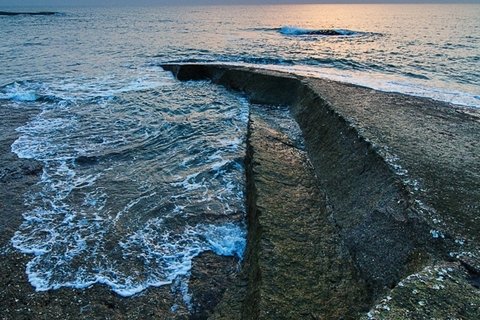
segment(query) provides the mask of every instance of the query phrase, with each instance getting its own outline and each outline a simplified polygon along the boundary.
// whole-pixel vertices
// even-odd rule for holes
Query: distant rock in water
[[[23,15],[42,16],[54,15],[58,13],[54,12],[14,12],[4,11],[0,11],[0,16],[12,16]]]
[[[282,34],[287,35],[313,35],[334,36],[351,36],[360,34],[354,31],[343,29],[307,29],[291,26],[283,26],[277,30]]]

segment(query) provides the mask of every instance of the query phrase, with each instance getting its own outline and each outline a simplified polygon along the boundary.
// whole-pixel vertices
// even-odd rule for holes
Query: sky
[[[466,0],[462,1],[446,0],[423,0],[419,1],[411,0],[322,0],[318,1],[312,0],[0,0],[0,7],[5,6],[71,6],[112,5],[153,5],[157,4],[178,5],[207,4],[251,4],[274,3],[457,3],[461,2],[476,3],[480,3],[480,0]]]

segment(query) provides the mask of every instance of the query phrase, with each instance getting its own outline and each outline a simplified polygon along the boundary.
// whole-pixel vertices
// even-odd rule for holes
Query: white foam
[[[4,99],[11,100],[19,102],[27,102],[36,101],[38,97],[37,98],[36,90],[28,83],[20,83],[16,82],[6,86],[0,91],[0,99]]]
[[[223,167],[230,162],[229,160],[225,160],[221,159],[220,161],[216,162],[215,162],[211,165],[211,169],[216,172],[220,173],[222,172],[220,172]]]
[[[280,28],[280,33],[287,35],[300,35],[308,33],[309,31],[308,29],[291,26],[284,26]]]
[[[143,200],[148,199],[156,195],[156,192],[152,192],[152,193],[139,197],[136,198],[131,200],[122,210],[118,212],[113,220],[114,225],[116,223],[117,223],[121,216],[128,212],[136,205]]]
[[[411,95],[431,98],[437,100],[465,106],[480,107],[480,100],[474,94],[452,90],[450,84],[439,84],[443,87],[432,87],[429,80],[417,79],[407,79],[397,75],[389,75],[372,72],[365,72],[349,70],[338,70],[331,68],[304,66],[286,67],[288,66],[275,66],[274,69],[285,71],[293,72],[300,75],[322,78],[364,86],[374,89],[387,92],[396,92]]]
[[[163,265],[162,273],[152,272],[156,275],[144,283],[133,285],[135,292],[138,288],[171,283],[180,277],[188,277],[192,264],[192,259],[202,252],[210,250],[220,255],[231,256],[236,256],[242,259],[246,243],[246,232],[244,227],[231,223],[220,225],[208,225],[200,224],[194,227],[186,226],[182,233],[173,233],[167,230],[161,231],[165,221],[161,219],[151,219],[144,228],[132,234],[124,241],[120,243],[124,253],[124,259],[131,259],[132,257],[141,256],[145,264],[153,266]],[[127,295],[128,290],[126,288],[121,290],[117,287],[113,287],[116,292],[121,292],[122,295]]]
[[[14,142],[11,147],[11,149],[19,158],[36,159],[42,161],[51,160],[70,159],[74,157],[74,155],[63,154],[64,155],[59,154],[60,150],[68,151],[66,141],[58,141],[58,145],[51,142],[52,136],[58,139],[63,137],[59,133],[66,130],[73,130],[75,127],[75,119],[71,118],[56,118],[46,117],[44,111],[29,123],[16,129],[21,135]],[[56,134],[60,137],[55,137]]]
[[[176,187],[180,186],[189,191],[197,190],[201,188],[205,188],[205,183],[204,179],[199,182],[196,181],[197,176],[199,176],[200,172],[195,172],[197,173],[190,174],[185,177],[183,181],[171,183],[171,185]]]
[[[230,256],[236,256],[241,259],[243,256],[246,244],[246,232],[245,228],[232,223],[217,226],[215,225],[211,225],[205,226],[203,232],[209,245],[209,249],[219,255]]]
[[[111,98],[123,93],[137,91],[143,91],[172,85],[176,83],[171,73],[165,72],[162,68],[154,66],[130,69],[124,74],[114,74],[96,77],[82,77],[77,75],[75,78],[68,78],[52,80],[41,82],[26,81],[13,83],[0,88],[0,99],[10,100],[18,102],[33,102],[42,97],[46,97],[52,100],[57,100],[56,106],[65,106],[65,104],[93,98]]]
[[[111,98],[123,93],[137,91],[143,91],[168,86],[175,84],[174,78],[171,74],[164,71],[158,67],[150,67],[142,69],[136,69],[132,72],[120,75],[113,74],[108,76],[104,76],[95,78],[83,78],[68,79],[52,84],[49,88],[45,90],[44,94],[68,101],[76,101],[81,99],[96,98]]]

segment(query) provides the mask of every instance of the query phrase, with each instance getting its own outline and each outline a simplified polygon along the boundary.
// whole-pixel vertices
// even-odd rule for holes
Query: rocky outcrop
[[[294,162],[295,144],[278,137],[273,128],[275,121],[252,113],[249,146],[249,246],[244,269],[246,287],[240,318],[287,319],[309,315],[313,318],[359,318],[362,311],[365,318],[384,318],[413,319],[459,317],[473,319],[480,317],[478,218],[480,199],[480,147],[479,112],[428,99],[375,91],[367,88],[320,79],[304,78],[289,74],[244,67],[195,65],[165,65],[181,80],[207,79],[247,95],[252,103],[287,106],[302,130],[308,157]],[[343,296],[332,293],[331,298],[321,294],[327,278],[339,287],[350,287]],[[292,289],[280,274],[297,274],[303,269],[303,279],[293,277],[298,286]],[[298,235],[309,243],[314,243],[312,251],[306,247],[289,251],[282,248],[295,247]],[[310,230],[295,224],[292,212],[309,219]],[[315,180],[316,192],[304,187],[312,184],[304,176]],[[306,160],[314,165],[310,172],[301,166]],[[291,312],[302,309],[295,314],[281,308],[283,302]],[[272,241],[272,233],[285,241]],[[308,197],[296,203],[295,196]],[[220,302],[218,314],[225,314]],[[301,307],[306,300],[310,302],[309,307]],[[278,277],[269,277],[274,269]],[[338,261],[344,268],[339,272]],[[283,149],[290,145],[291,152]],[[276,261],[275,254],[283,257]],[[281,294],[289,298],[282,301]],[[350,312],[343,308],[350,305]],[[312,291],[312,283],[318,284]]]
[[[30,159],[18,159],[9,148],[19,133],[14,130],[40,111],[34,108],[0,108],[2,122],[0,138],[0,265],[3,271],[0,280],[0,319],[82,319],[101,318],[130,319],[470,319],[480,319],[479,207],[480,203],[480,113],[476,110],[462,108],[431,100],[375,91],[367,88],[320,79],[304,78],[289,74],[251,68],[216,65],[166,65],[180,80],[207,79],[246,94],[252,103],[246,160],[248,216],[248,246],[240,270],[237,258],[223,257],[207,252],[194,259],[189,282],[190,309],[185,305],[181,287],[154,287],[127,299],[119,296],[102,284],[86,289],[62,289],[36,293],[26,278],[24,270],[30,258],[9,248],[9,241],[23,219],[22,214],[26,210],[23,196],[41,177],[42,165]],[[81,158],[83,164],[94,163],[95,159]]]
[[[20,15],[39,16],[46,16],[58,14],[55,12],[44,12],[46,11],[40,12],[20,12],[4,11],[0,11],[0,16],[16,16]]]

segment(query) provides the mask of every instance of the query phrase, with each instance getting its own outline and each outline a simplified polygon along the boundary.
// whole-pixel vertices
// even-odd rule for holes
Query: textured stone
[[[313,165],[318,187],[327,195],[325,205],[330,217],[325,222],[335,227],[340,240],[330,250],[347,250],[358,274],[362,280],[353,286],[366,284],[366,301],[371,301],[371,311],[363,316],[372,318],[395,319],[455,318],[476,319],[480,317],[478,305],[480,269],[479,218],[480,196],[480,111],[429,99],[376,91],[368,88],[321,79],[305,78],[286,73],[245,67],[214,65],[165,65],[180,79],[208,79],[246,94],[252,102],[273,105],[288,105],[303,132],[309,160]],[[296,189],[302,183],[285,179],[275,165],[281,159],[289,161],[291,156],[279,151],[266,156],[263,151],[252,156],[252,169],[259,163],[264,163],[253,173],[249,191],[254,204],[259,208],[258,221],[250,219],[249,252],[256,262],[277,251],[274,241],[250,241],[262,238],[264,215],[285,205],[267,200],[278,196],[276,191],[288,187],[290,196],[298,195]],[[421,281],[406,281],[417,291],[431,298],[427,301],[410,303],[414,297],[410,291],[401,289],[406,280],[446,265],[451,265],[449,275],[454,281],[435,294]],[[259,308],[255,309],[249,301],[260,294],[255,284],[262,285],[262,268],[270,268],[260,264],[246,263],[249,290],[246,294],[246,308],[242,315],[246,320],[253,314],[268,318]],[[269,234],[280,234],[290,228],[290,224],[273,221],[267,230]],[[290,265],[275,261],[279,267],[287,267],[296,270],[297,261],[293,256]],[[341,310],[343,304],[338,301],[332,304],[320,300],[332,310]],[[302,303],[301,298],[287,302],[291,308]],[[291,238],[288,246],[294,246],[297,240],[305,240],[303,236]],[[267,186],[276,180],[283,181],[272,190]],[[336,274],[335,267],[325,267],[327,273]],[[273,287],[279,279],[268,279]],[[354,307],[361,308],[361,303],[352,302]],[[251,205],[250,216],[257,208]],[[379,309],[387,299],[389,304]]]

